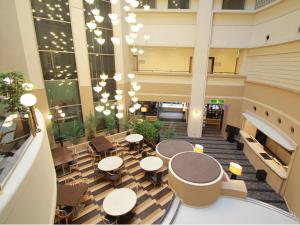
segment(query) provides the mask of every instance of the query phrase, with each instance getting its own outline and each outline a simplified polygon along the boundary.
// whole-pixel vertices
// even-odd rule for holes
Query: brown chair
[[[160,171],[156,173],[152,176],[150,178],[151,183],[155,186],[159,186],[160,185],[162,181],[162,177],[163,175],[162,171]]]
[[[55,221],[56,219],[55,223],[61,224],[61,221],[64,220],[65,220],[66,225],[67,224],[72,221],[72,218],[74,211],[73,207],[64,207],[63,209],[59,209],[57,208],[55,212]]]
[[[113,150],[109,151],[109,152],[112,156],[113,154],[117,155],[120,150],[119,148],[118,150],[119,146],[120,146],[118,141],[114,140],[112,142],[113,146]]]
[[[79,171],[78,162],[79,154],[78,156],[77,150],[75,147],[72,151],[73,161],[72,160],[69,164],[70,172],[77,171]]]
[[[147,157],[148,157],[148,152],[144,151],[142,151],[142,159],[143,159]]]
[[[104,175],[107,180],[111,181],[114,187],[118,186],[117,185],[117,184],[121,178],[121,170],[117,170],[119,171],[116,171],[116,173],[109,172],[105,172],[105,175]]]
[[[107,213],[103,219],[103,224],[118,224],[118,217],[108,215]]]

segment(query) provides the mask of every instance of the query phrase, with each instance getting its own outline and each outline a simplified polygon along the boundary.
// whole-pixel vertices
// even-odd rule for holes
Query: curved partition
[[[53,222],[56,204],[56,177],[47,134],[45,125],[42,114],[36,109],[36,115],[41,132],[37,133],[36,137],[31,137],[31,141],[28,145],[26,151],[11,174],[3,188],[0,199],[0,224],[15,224],[20,223],[24,224],[28,223],[32,224],[36,223],[43,224],[49,224]]]
[[[190,143],[184,140],[174,139],[168,139],[159,143],[156,147],[156,153],[163,161],[165,166],[168,166],[169,160],[175,155],[182,152],[193,151],[194,151],[194,146]]]
[[[222,186],[223,170],[221,166],[218,161],[211,157],[205,154],[198,153],[192,152],[185,152],[175,155],[169,162],[169,166],[168,181],[170,186],[179,198],[186,204],[193,206],[203,206],[208,205],[214,202],[221,194]]]

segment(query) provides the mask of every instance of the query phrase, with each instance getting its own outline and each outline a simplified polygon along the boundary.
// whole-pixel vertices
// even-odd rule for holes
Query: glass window
[[[244,9],[244,0],[223,0],[222,10],[223,9],[228,9],[239,10]]]
[[[67,107],[60,107],[60,109],[64,112],[66,116],[65,117],[61,117],[57,115],[55,115],[55,108],[51,108],[50,111],[53,116],[53,120],[52,118],[53,124],[53,129],[52,129],[55,140],[58,141],[61,139],[65,140],[69,140],[75,137],[80,137],[84,135],[84,130],[82,117],[81,106],[69,106]]]
[[[53,134],[56,141],[63,139],[69,139],[84,135],[84,131],[82,117],[81,106],[77,77],[77,72],[71,26],[70,21],[69,2],[60,0],[31,0],[32,10],[34,18],[35,27],[43,74],[50,112],[53,117],[52,122]],[[57,109],[54,107],[57,106],[66,114],[62,117],[56,113]]]
[[[168,8],[171,9],[189,9],[189,0],[168,0]]]
[[[85,14],[85,21],[86,23],[94,20],[94,16],[91,12],[92,9],[96,8],[100,10],[100,15],[104,17],[104,21],[101,23],[97,23],[97,29],[90,31],[87,27],[86,31],[87,41],[87,45],[89,57],[90,70],[91,76],[92,87],[94,87],[101,82],[100,75],[104,73],[109,76],[106,81],[106,85],[100,93],[98,93],[93,90],[93,96],[94,106],[102,106],[106,109],[111,111],[111,115],[107,116],[102,113],[95,110],[96,124],[96,130],[100,131],[105,129],[111,132],[112,128],[112,123],[116,120],[115,113],[115,109],[111,108],[115,103],[114,97],[116,88],[116,83],[113,77],[115,73],[114,47],[111,41],[111,37],[113,36],[112,25],[110,20],[108,16],[111,12],[111,5],[109,1],[99,0],[95,0],[93,5],[87,4],[84,0]],[[110,94],[109,98],[107,103],[101,103],[100,100],[102,96],[101,95],[104,91]],[[99,44],[96,38],[101,38],[105,40],[104,44]],[[95,30],[100,31],[101,35],[97,34]]]
[[[156,0],[139,0],[139,4],[138,8],[143,8],[145,4],[146,5],[149,5],[151,9],[157,8],[156,7]]]

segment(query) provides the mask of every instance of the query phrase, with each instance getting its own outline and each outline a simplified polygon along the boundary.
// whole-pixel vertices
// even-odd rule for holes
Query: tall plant
[[[25,110],[24,106],[20,103],[19,99],[25,92],[22,85],[25,81],[24,76],[21,72],[5,72],[7,73],[0,72],[0,101],[4,104],[4,108],[6,112],[16,112],[16,111],[20,112],[25,111]]]
[[[132,124],[132,126],[134,133],[137,133],[143,135],[145,139],[154,144],[155,144],[159,141],[159,137],[160,127],[162,126],[158,126],[158,123],[152,123],[146,120],[141,122],[137,120],[134,120]]]
[[[88,138],[89,140],[95,137],[96,131],[96,126],[95,119],[94,115],[90,112],[90,113],[86,120],[85,126],[87,133]]]
[[[116,117],[114,112],[113,111],[110,115],[105,117],[105,125],[107,130],[109,134],[113,134],[115,131],[117,125],[116,122]]]

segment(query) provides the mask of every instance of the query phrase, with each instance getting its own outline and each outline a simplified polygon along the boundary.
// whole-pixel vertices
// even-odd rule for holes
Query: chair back
[[[142,151],[142,158],[144,158],[148,157],[148,153],[146,151]]]

